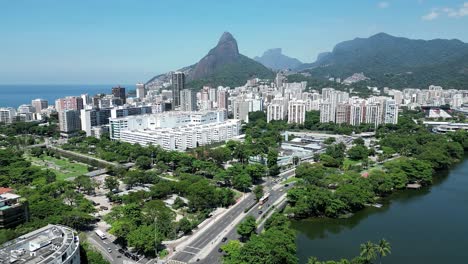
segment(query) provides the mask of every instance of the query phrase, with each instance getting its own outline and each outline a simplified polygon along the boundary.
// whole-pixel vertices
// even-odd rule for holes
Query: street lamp
[[[159,256],[158,255],[157,246],[158,248],[157,235],[157,216],[154,217],[155,233],[155,257]]]

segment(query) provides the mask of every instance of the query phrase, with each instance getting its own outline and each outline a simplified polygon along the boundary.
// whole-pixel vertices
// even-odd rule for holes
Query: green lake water
[[[395,193],[389,197],[382,208],[367,208],[346,219],[310,219],[298,221],[293,221],[292,226],[297,232],[296,242],[298,249],[299,264],[306,263],[309,256],[315,256],[322,260],[350,258],[359,254],[359,245],[369,240],[376,242],[382,238],[386,238],[392,245],[392,254],[382,260],[384,264],[401,264],[405,263],[416,264],[468,263],[468,160],[466,156],[464,161],[451,168],[449,172],[439,172],[433,185],[419,190],[408,190]]]

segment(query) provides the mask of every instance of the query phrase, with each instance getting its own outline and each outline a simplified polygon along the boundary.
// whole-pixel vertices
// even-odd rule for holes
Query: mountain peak
[[[282,48],[274,48],[270,49],[264,52],[263,55],[263,56],[274,55],[282,55]]]
[[[388,34],[383,32],[382,32],[375,34],[370,37],[371,38],[394,38],[394,36]]]
[[[222,68],[226,65],[233,64],[239,62],[241,56],[239,53],[237,42],[233,36],[228,32],[224,32],[220,38],[216,46],[210,50],[208,54],[199,61],[195,67],[192,74],[192,79],[199,79],[204,78],[211,75],[215,72]]]
[[[220,38],[218,42],[218,45],[225,42],[236,42],[237,45],[237,43],[235,39],[232,35],[232,34],[228,32],[224,32]]]
[[[289,57],[283,54],[282,53],[282,49],[280,48],[274,48],[266,51],[265,51],[261,57],[255,57],[254,59],[262,64],[267,67],[275,70],[292,69],[296,68],[297,67],[302,64],[300,61],[294,58]]]

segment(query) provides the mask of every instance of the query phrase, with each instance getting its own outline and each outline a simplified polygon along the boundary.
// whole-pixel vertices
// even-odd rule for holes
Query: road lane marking
[[[179,251],[181,252],[193,255],[196,255],[196,253],[185,251]]]
[[[190,246],[186,246],[186,248],[192,248],[197,250],[201,250],[201,248],[198,248]]]

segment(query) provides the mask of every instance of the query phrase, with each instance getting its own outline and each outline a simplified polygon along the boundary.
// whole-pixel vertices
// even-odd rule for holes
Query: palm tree
[[[372,259],[373,261],[376,257],[376,245],[369,241],[364,244],[361,244],[361,249],[360,256],[364,258],[365,259],[367,263],[372,263]]]
[[[382,263],[381,259],[389,254],[391,254],[391,247],[389,242],[384,239],[381,239],[377,245],[374,246],[376,247],[375,250],[376,250],[378,255],[379,255],[379,259],[380,263]]]

